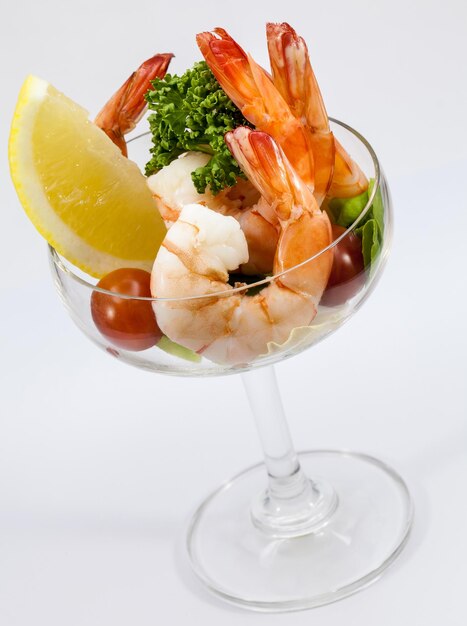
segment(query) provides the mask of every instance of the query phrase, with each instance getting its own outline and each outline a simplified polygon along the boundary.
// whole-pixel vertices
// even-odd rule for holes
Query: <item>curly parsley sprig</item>
[[[211,155],[209,162],[203,167],[197,168],[191,175],[198,193],[203,193],[208,185],[214,194],[235,183],[239,176],[245,177],[224,141],[225,133],[239,126],[251,126],[222,89],[205,62],[201,61],[196,63],[181,76],[167,74],[163,79],[153,80],[153,89],[146,94],[149,109],[155,112],[148,117],[153,138],[152,157],[146,166],[146,174],[149,175],[170,163],[185,151],[200,151]]]

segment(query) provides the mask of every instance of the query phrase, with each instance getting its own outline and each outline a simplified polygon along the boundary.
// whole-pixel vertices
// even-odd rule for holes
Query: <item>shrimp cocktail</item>
[[[241,372],[263,448],[265,461],[240,473],[205,500],[193,516],[187,534],[188,555],[195,572],[208,588],[228,601],[257,610],[292,610],[326,604],[368,585],[393,561],[406,542],[411,521],[411,501],[404,482],[390,467],[368,455],[330,450],[294,453],[272,367],[264,367],[306,349],[337,328],[364,302],[379,278],[388,252],[391,229],[391,203],[387,184],[373,149],[355,129],[328,117],[304,39],[288,24],[268,24],[265,31],[270,67],[262,68],[223,28],[195,35],[201,54],[192,67],[169,75],[173,53],[158,53],[143,63],[108,101],[92,123],[87,111],[42,79],[29,76],[21,89],[11,129],[9,153],[12,178],[25,212],[48,243],[52,273],[62,301],[82,331],[115,358],[155,372],[195,376]],[[148,108],[145,128],[129,137]]]

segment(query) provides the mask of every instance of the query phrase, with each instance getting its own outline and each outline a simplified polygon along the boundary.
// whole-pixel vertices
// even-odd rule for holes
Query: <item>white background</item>
[[[466,338],[467,131],[466,114],[467,6],[463,0],[290,2],[216,1],[69,2],[46,0],[39,2],[3,2],[0,24],[1,103],[0,130],[1,229],[0,558],[0,625],[5,626],[147,626],[155,624],[300,624],[459,625],[467,624],[465,589],[467,579]],[[239,378],[188,380],[153,375],[122,365],[96,349],[72,324],[52,288],[43,243],[22,212],[9,179],[6,152],[8,129],[20,84],[29,72],[43,77],[94,113],[139,63],[155,52],[172,51],[177,55],[170,70],[181,72],[199,57],[193,35],[218,25],[225,27],[262,62],[266,61],[264,22],[288,20],[307,40],[329,113],[357,127],[376,148],[391,184],[396,212],[395,244],[386,272],[372,298],[346,326],[316,348],[276,367],[296,446],[349,448],[374,454],[392,463],[409,482],[417,507],[413,535],[403,555],[379,582],[361,593],[330,606],[291,615],[264,616],[233,609],[208,596],[190,574],[183,552],[183,527],[196,504],[221,481],[259,459],[260,451]]]

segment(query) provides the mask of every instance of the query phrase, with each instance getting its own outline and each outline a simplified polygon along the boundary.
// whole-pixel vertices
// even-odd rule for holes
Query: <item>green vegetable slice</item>
[[[177,343],[170,340],[167,336],[163,335],[157,344],[157,347],[161,349],[167,353],[185,360],[193,362],[201,362],[201,356],[191,350],[184,347]]]

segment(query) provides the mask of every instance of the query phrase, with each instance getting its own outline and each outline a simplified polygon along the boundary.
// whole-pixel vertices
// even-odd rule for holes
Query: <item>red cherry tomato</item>
[[[365,283],[365,273],[361,239],[353,233],[349,233],[333,248],[334,256],[332,268],[326,289],[321,299],[321,303],[326,306],[336,306],[345,302],[359,291]],[[337,225],[332,225],[333,240],[337,239],[347,229]]]
[[[91,298],[91,311],[94,322],[100,332],[113,344],[126,350],[139,351],[152,347],[158,342],[162,335],[157,323],[151,302],[148,301],[122,298],[117,295],[113,296],[94,291]],[[131,268],[122,268],[109,273],[99,281],[98,286],[106,290],[121,294],[137,297],[151,297],[150,286],[150,274],[143,270]]]

